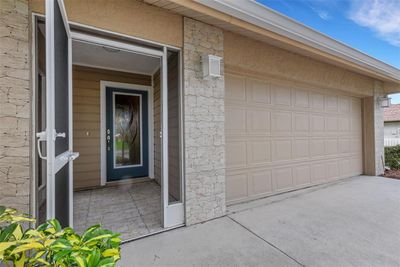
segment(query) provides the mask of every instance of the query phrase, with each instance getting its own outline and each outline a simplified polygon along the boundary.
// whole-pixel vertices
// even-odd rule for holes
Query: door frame
[[[46,193],[47,204],[46,205],[46,218],[49,219],[55,218],[56,213],[55,176],[58,171],[68,163],[68,225],[73,228],[73,165],[72,161],[80,155],[73,152],[73,114],[72,109],[73,105],[72,88],[72,41],[70,28],[63,0],[56,1],[46,1],[45,10],[52,10],[56,2],[58,4],[65,29],[67,37],[68,55],[67,54],[68,66],[67,72],[68,78],[68,131],[67,135],[68,141],[68,150],[58,155],[55,154],[55,141],[57,137],[55,130],[55,82],[54,53],[50,49],[49,58],[47,49],[55,47],[53,36],[55,29],[46,26],[45,31],[46,37],[45,39],[46,55],[46,129],[45,133],[46,137],[46,152],[47,170]],[[49,21],[54,22],[53,12],[49,12],[48,17],[45,17],[45,24]]]
[[[185,163],[184,116],[183,83],[183,56],[182,49],[178,47],[125,34],[107,30],[93,26],[76,22],[68,21],[67,23],[71,28],[71,40],[91,42],[91,43],[107,45],[114,44],[117,49],[123,49],[132,52],[140,52],[148,55],[154,53],[154,56],[161,58],[165,57],[167,50],[177,51],[180,57],[179,64],[179,106],[179,128],[180,138],[179,142],[180,146],[179,150],[180,154],[181,192],[181,203],[171,205],[174,209],[180,204],[183,208],[183,220],[181,224],[170,227],[164,229],[173,229],[185,225],[186,221],[186,207],[185,168]],[[33,194],[31,194],[31,209],[36,212],[37,208],[36,203],[37,198],[35,188],[37,178],[35,174],[36,161],[35,156],[37,152],[35,142],[32,142],[31,177],[33,177],[31,186]],[[46,20],[43,14],[32,12],[32,40],[36,38],[35,30],[37,20]],[[32,84],[33,91],[31,104],[31,109],[34,110],[36,98],[36,83]],[[36,46],[36,42],[32,41],[31,44],[32,59],[35,59],[37,55]],[[35,81],[35,73],[36,67],[34,63],[37,62],[32,60],[31,69],[32,69],[32,81]],[[149,44],[157,49],[145,48],[129,43]],[[165,196],[162,195],[163,201],[162,206],[165,211],[169,201],[165,201]],[[82,33],[86,31],[90,33],[100,33],[104,38]],[[73,210],[73,199],[70,197],[70,206]],[[36,140],[36,135],[32,131],[32,140]],[[31,121],[34,130],[35,122],[34,117]],[[164,216],[162,219],[165,223],[165,212],[163,211]],[[46,202],[54,201],[53,197]],[[167,137],[164,133],[163,138]],[[163,85],[168,89],[166,84]],[[71,117],[71,125],[72,123],[72,115]],[[166,155],[165,151],[162,152]]]
[[[148,133],[149,145],[148,143],[149,151],[149,177],[154,179],[154,115],[153,103],[154,99],[154,91],[153,86],[149,86],[134,84],[117,82],[101,80],[100,83],[100,131],[101,171],[101,184],[102,186],[106,185],[107,181],[107,161],[106,138],[106,88],[109,87],[141,91],[145,91],[148,92]]]

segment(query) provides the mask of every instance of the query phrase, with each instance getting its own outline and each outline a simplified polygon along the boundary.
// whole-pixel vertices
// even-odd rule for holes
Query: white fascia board
[[[325,35],[302,24],[267,7],[252,0],[212,0],[193,0],[196,2],[203,5],[239,19],[278,34],[320,50],[329,54],[336,56],[383,75],[396,80],[400,81],[400,70],[388,64],[383,62]]]

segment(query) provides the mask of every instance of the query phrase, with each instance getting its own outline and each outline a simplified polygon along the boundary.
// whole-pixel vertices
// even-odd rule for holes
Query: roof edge
[[[364,53],[302,24],[263,5],[252,0],[215,0],[211,1],[207,0],[193,0],[200,4],[216,10],[257,26],[299,42],[327,53],[338,57],[380,74],[392,80],[400,81],[400,69],[397,68]]]

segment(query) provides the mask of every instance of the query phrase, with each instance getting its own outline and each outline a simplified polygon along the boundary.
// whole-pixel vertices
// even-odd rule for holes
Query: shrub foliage
[[[0,262],[8,266],[24,267],[45,266],[70,267],[68,266],[89,267],[97,267],[114,266],[120,257],[120,246],[121,242],[119,235],[108,230],[102,229],[98,224],[87,229],[82,235],[78,235],[73,229],[68,227],[63,229],[57,220],[49,220],[35,229],[33,228],[23,229],[23,224],[34,221],[27,216],[19,213],[14,209],[11,209],[0,206]]]
[[[400,169],[400,145],[396,145],[398,146],[389,147],[385,147],[385,165],[391,168],[392,169]]]

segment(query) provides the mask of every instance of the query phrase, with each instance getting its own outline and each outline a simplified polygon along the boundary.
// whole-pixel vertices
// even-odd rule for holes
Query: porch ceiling
[[[160,60],[157,58],[131,52],[123,51],[102,46],[78,41],[73,41],[72,45],[73,57],[73,64],[84,66],[101,68],[132,73],[136,73],[149,75],[153,75],[160,66]]]

